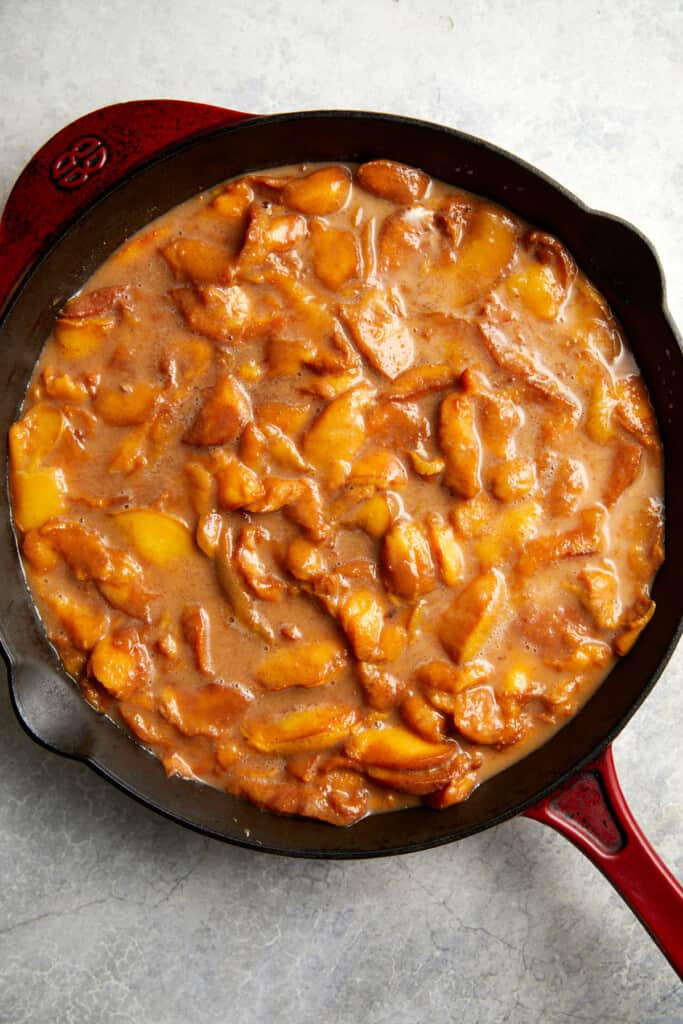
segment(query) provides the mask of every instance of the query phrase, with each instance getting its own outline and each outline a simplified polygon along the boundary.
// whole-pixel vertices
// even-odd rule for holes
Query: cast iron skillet
[[[10,197],[0,227],[0,380],[0,428],[4,434],[18,411],[33,364],[62,304],[124,239],[150,220],[206,187],[246,170],[305,160],[364,160],[384,156],[417,165],[434,176],[494,199],[534,224],[559,236],[612,305],[633,347],[657,411],[666,454],[667,558],[653,585],[657,611],[635,648],[619,663],[585,708],[543,747],[480,787],[466,803],[441,812],[418,808],[371,817],[347,829],[271,814],[211,789],[165,776],[159,763],[85,703],[46,640],[27,590],[7,509],[0,518],[0,638],[8,666],[12,698],[19,721],[34,739],[56,753],[80,759],[134,798],[183,825],[237,845],[295,856],[357,858],[416,851],[468,836],[522,812],[553,825],[587,853],[626,898],[679,972],[683,969],[683,890],[645,841],[626,806],[614,772],[609,745],[654,685],[679,639],[683,606],[683,534],[672,526],[683,521],[682,415],[678,400],[683,358],[664,300],[662,275],[653,249],[637,230],[620,220],[593,211],[532,167],[483,141],[440,126],[399,117],[357,112],[316,112],[260,117],[190,103],[151,101],[110,106],[78,120],[50,140],[25,168]]]

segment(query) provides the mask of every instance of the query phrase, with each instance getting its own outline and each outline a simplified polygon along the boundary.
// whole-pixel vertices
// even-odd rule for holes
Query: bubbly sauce
[[[123,245],[64,308],[37,364],[21,415],[9,433],[13,510],[29,584],[50,638],[89,702],[131,731],[161,762],[165,770],[238,794],[272,810],[316,817],[337,824],[420,801],[442,808],[466,799],[476,785],[538,746],[580,708],[655,612],[648,590],[663,556],[662,456],[656,423],[642,379],[614,316],[559,242],[499,207],[399,164],[379,160],[366,165],[286,166],[229,182],[172,210]]]

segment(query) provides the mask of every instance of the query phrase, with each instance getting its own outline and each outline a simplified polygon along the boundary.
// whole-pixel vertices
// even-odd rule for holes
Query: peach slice
[[[148,383],[141,382],[136,384],[117,387],[104,387],[99,390],[94,400],[93,405],[95,412],[105,423],[115,426],[131,426],[143,423],[148,420],[158,393],[157,389]]]
[[[476,428],[472,401],[470,396],[454,393],[442,401],[439,417],[439,442],[443,453],[445,464],[444,483],[453,491],[465,498],[473,498],[481,488],[481,446]]]
[[[190,558],[193,550],[192,536],[187,526],[182,522],[174,517],[152,509],[141,508],[116,513],[115,520],[118,526],[125,534],[137,553],[148,561],[160,566],[166,566],[180,559]]]
[[[493,569],[470,582],[453,601],[442,617],[439,629],[439,639],[452,660],[457,663],[470,661],[477,656],[486,642],[495,623],[496,615],[504,599],[506,589],[504,575],[498,569]]]
[[[90,672],[111,694],[120,699],[126,699],[136,690],[146,685],[152,676],[152,664],[146,648],[139,640],[137,634],[130,630],[122,630],[104,637],[95,646],[90,657],[89,668]]]
[[[300,711],[293,711],[279,718],[265,717],[247,719],[242,726],[242,733],[249,744],[262,753],[281,754],[287,755],[304,751],[325,749],[335,745],[349,735],[357,714],[352,708],[341,705],[316,705]]]
[[[390,160],[375,160],[360,165],[356,172],[356,180],[363,189],[381,198],[397,204],[408,204],[422,198],[426,193],[430,183],[429,177],[423,172],[413,167]]]
[[[348,171],[340,166],[331,166],[316,170],[304,177],[294,177],[287,181],[282,191],[282,201],[286,206],[308,215],[322,216],[339,211],[346,203],[351,190],[351,183]]]
[[[210,446],[226,444],[237,439],[246,425],[252,417],[250,401],[241,384],[232,375],[226,375],[218,380],[209,393],[193,423],[182,439],[185,444],[196,446]]]
[[[319,280],[332,291],[337,291],[348,281],[358,276],[360,259],[357,239],[352,232],[331,227],[318,220],[311,223],[311,241],[314,271]]]
[[[382,562],[390,589],[398,595],[412,600],[433,590],[436,585],[436,576],[429,543],[424,532],[417,524],[400,520],[389,529],[384,538],[382,553]]]
[[[259,664],[256,670],[256,678],[267,690],[279,690],[297,686],[308,688],[323,685],[335,676],[346,663],[346,652],[337,642],[322,640],[316,642],[298,643],[293,647],[283,647],[275,650],[266,656]]]
[[[345,476],[347,471],[339,463],[349,463],[364,443],[366,436],[364,411],[373,399],[375,393],[373,389],[366,386],[359,386],[336,398],[325,407],[309,428],[304,438],[304,454],[306,458],[324,472],[326,476],[334,481]]]
[[[40,402],[34,406],[19,420],[12,424],[9,433],[9,448],[12,468],[16,470],[29,470],[37,468],[56,446],[63,434],[65,422],[61,411],[48,403]]]
[[[51,519],[63,513],[66,509],[67,489],[66,479],[61,469],[44,467],[30,470],[20,470],[13,473],[11,483],[14,519],[18,528],[23,532],[41,526]]]
[[[364,766],[370,766],[395,770],[416,770],[432,768],[442,764],[452,758],[457,749],[453,743],[443,742],[429,742],[417,736],[410,730],[402,726],[391,726],[379,729],[375,728],[366,729],[350,737],[345,746],[347,755]]]
[[[213,682],[191,689],[186,689],[167,687],[161,691],[159,698],[159,708],[164,717],[182,733],[189,736],[202,735],[217,737],[230,730],[235,721],[253,701],[253,695],[249,689],[241,684],[228,684]]]
[[[366,291],[358,304],[346,306],[343,315],[358,349],[375,370],[393,381],[413,364],[414,357],[414,344],[412,334],[404,324],[397,301],[377,288]]]
[[[230,281],[233,271],[233,261],[227,249],[220,244],[191,238],[179,237],[161,250],[161,254],[172,271],[177,278],[188,278],[196,284],[226,283]]]

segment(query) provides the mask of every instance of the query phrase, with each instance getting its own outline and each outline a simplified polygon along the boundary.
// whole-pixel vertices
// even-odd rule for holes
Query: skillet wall
[[[663,307],[661,273],[649,244],[628,224],[585,209],[577,200],[528,166],[478,140],[434,125],[388,116],[330,112],[257,119],[181,146],[129,177],[82,216],[49,251],[22,288],[0,328],[0,427],[5,433],[19,407],[33,365],[60,306],[127,236],[177,203],[222,180],[251,169],[304,160],[363,160],[383,156],[418,165],[433,175],[496,200],[539,227],[557,234],[610,302],[625,329],[649,387],[657,412],[666,452],[667,559],[654,584],[657,613],[633,651],[621,661],[582,712],[542,748],[481,787],[464,805],[439,813],[420,808],[370,818],[344,831],[320,823],[280,818],[212,790],[165,777],[159,763],[85,704],[71,681],[59,669],[56,654],[47,644],[26,589],[8,516],[0,523],[0,566],[4,581],[0,603],[0,637],[14,667],[13,699],[21,721],[34,738],[60,753],[82,758],[136,798],[190,826],[239,844],[291,854],[355,857],[419,849],[468,835],[513,815],[543,795],[614,736],[642,700],[663,667],[679,634],[683,601],[681,581],[683,539],[672,527],[683,515],[682,453],[683,419],[678,401],[683,357]]]

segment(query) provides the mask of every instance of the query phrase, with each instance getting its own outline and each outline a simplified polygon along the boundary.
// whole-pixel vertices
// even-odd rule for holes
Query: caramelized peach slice
[[[279,718],[265,717],[250,717],[242,724],[242,733],[249,744],[261,753],[281,754],[288,755],[304,751],[326,749],[337,744],[348,735],[355,721],[356,713],[352,708],[336,704],[321,704],[299,711],[293,711]]]
[[[375,710],[385,712],[397,706],[403,698],[406,688],[405,682],[395,675],[373,664],[360,661],[356,665],[357,673],[363,688],[367,704]]]
[[[167,748],[177,742],[177,732],[159,714],[154,711],[141,706],[133,700],[127,701],[123,700],[119,706],[119,711],[128,728],[144,743],[158,747]]]
[[[152,675],[152,664],[146,647],[140,641],[135,631],[128,629],[108,634],[96,644],[92,652],[89,663],[89,670],[92,675],[109,692],[119,699],[126,699],[136,690],[147,685]]]
[[[600,444],[608,444],[614,435],[613,416],[615,401],[613,393],[613,389],[604,376],[600,375],[593,385],[590,398],[586,412],[586,432],[593,441]]]
[[[286,582],[268,570],[263,558],[260,548],[266,545],[271,539],[268,531],[250,524],[243,528],[235,548],[234,557],[235,564],[255,595],[265,601],[276,602],[281,601],[286,595],[290,588]]]
[[[233,724],[253,701],[253,694],[246,686],[236,683],[229,684],[214,682],[192,689],[186,689],[166,687],[159,695],[159,708],[164,717],[174,725],[179,731],[188,736],[203,735],[214,737],[219,737],[231,728]]]
[[[518,570],[523,575],[530,575],[544,566],[564,558],[598,554],[604,546],[604,532],[605,510],[599,506],[583,509],[579,516],[579,524],[575,528],[560,534],[543,535],[528,542],[518,561]]]
[[[74,645],[79,651],[90,651],[106,632],[109,624],[108,615],[80,597],[57,591],[46,594],[46,600],[48,605],[57,617]]]
[[[412,694],[403,701],[400,707],[400,714],[407,726],[424,739],[431,742],[437,743],[443,740],[446,734],[446,717],[432,706],[427,700],[419,694]]]
[[[259,404],[255,410],[255,419],[258,426],[263,429],[267,426],[275,427],[291,438],[295,438],[301,431],[310,417],[310,407],[308,403],[293,403],[266,401]]]
[[[190,329],[215,341],[230,341],[240,338],[250,321],[251,311],[251,302],[245,289],[237,285],[223,287],[213,286],[203,286],[196,289],[190,288],[179,288],[171,290],[170,295]]]
[[[346,663],[346,654],[342,646],[335,641],[321,640],[316,642],[299,643],[294,647],[283,647],[275,650],[266,656],[259,664],[256,670],[256,678],[267,690],[279,690],[298,686],[309,688],[323,685],[335,677]]]
[[[387,532],[400,513],[400,505],[396,496],[392,494],[378,494],[369,498],[344,517],[344,525],[357,527],[363,530],[370,536],[377,540],[381,539]]]
[[[359,303],[345,306],[343,315],[358,348],[367,361],[380,373],[393,380],[410,367],[414,359],[414,344],[412,336],[403,320],[397,298],[376,289],[370,289],[364,293]]]
[[[477,771],[473,770],[461,775],[457,775],[449,781],[445,788],[431,795],[427,801],[430,806],[438,810],[444,809],[467,800],[477,784]],[[480,766],[475,764],[475,768]]]
[[[456,538],[452,527],[438,513],[429,513],[426,519],[427,529],[433,554],[445,584],[450,587],[455,587],[461,582],[464,571],[464,560],[462,550]]]
[[[468,688],[454,697],[452,714],[455,726],[463,736],[474,743],[486,745],[503,745],[514,740],[494,692],[490,686],[482,685]]]
[[[431,434],[431,427],[428,419],[420,407],[414,402],[397,402],[380,400],[369,411],[367,419],[368,432],[377,442],[395,447],[408,448],[421,446]]]
[[[552,484],[548,493],[548,507],[553,516],[564,516],[574,514],[576,511],[582,496],[588,488],[588,480],[585,467],[581,461],[571,458],[564,458],[559,461],[556,468]]]
[[[230,220],[241,220],[254,198],[254,192],[246,180],[240,180],[229,184],[212,200],[211,209],[216,211],[220,216]]]
[[[327,287],[333,291],[337,291],[348,281],[358,276],[360,267],[360,258],[357,239],[352,232],[331,227],[320,221],[313,221],[311,225],[311,240],[313,260],[313,268],[318,279]]]
[[[297,536],[290,544],[287,552],[285,564],[290,573],[298,580],[306,581],[314,579],[326,571],[326,562],[320,547],[301,536]]]
[[[216,473],[217,495],[217,500],[220,507],[227,510],[242,508],[259,500],[265,496],[265,488],[259,476],[249,467],[232,456],[228,456],[222,468]]]
[[[66,510],[67,492],[67,482],[61,469],[44,467],[30,470],[13,471],[11,483],[14,519],[17,526],[22,532],[39,527],[53,518],[62,514]]]
[[[9,447],[12,470],[29,470],[36,469],[57,445],[64,431],[65,421],[61,411],[48,403],[40,402],[27,411],[21,419],[12,424],[9,433]]]
[[[260,612],[248,592],[243,578],[233,563],[232,552],[232,537],[229,529],[224,529],[220,537],[214,560],[217,581],[224,595],[227,599],[237,620],[248,629],[269,642],[274,640],[275,635],[272,625]]]
[[[408,204],[420,199],[425,195],[430,183],[429,177],[418,169],[390,160],[375,160],[361,165],[356,170],[356,180],[363,189],[383,199],[399,204]]]
[[[429,742],[417,736],[410,730],[402,726],[390,726],[380,729],[374,728],[366,729],[350,737],[345,746],[347,755],[364,766],[408,771],[433,768],[450,760],[458,750],[453,743],[443,742]]]
[[[341,605],[339,615],[341,625],[348,637],[356,657],[363,661],[373,661],[381,636],[384,623],[384,611],[381,603],[371,591],[361,588],[349,595]]]
[[[161,250],[161,254],[174,274],[176,278],[188,278],[196,284],[218,284],[230,282],[233,271],[233,261],[227,249],[222,245],[197,239],[179,237]]]
[[[45,369],[41,376],[45,394],[49,397],[70,402],[83,402],[96,393],[99,382],[99,374],[82,375],[76,378],[66,373],[60,374],[52,370]]]
[[[480,472],[481,462],[481,446],[476,429],[472,400],[466,395],[454,393],[442,401],[439,417],[439,442],[443,453],[445,464],[444,482],[449,488],[465,498],[473,498],[481,488]]]
[[[455,376],[452,368],[445,364],[422,364],[409,368],[395,378],[385,397],[395,400],[400,400],[420,398],[428,394],[452,388]]]
[[[309,461],[320,469],[331,482],[341,481],[346,475],[347,470],[342,463],[349,463],[360,449],[366,438],[364,411],[373,399],[375,393],[373,389],[366,386],[359,386],[336,398],[325,407],[309,428],[305,436],[304,445],[304,455]]]
[[[346,203],[351,191],[351,183],[349,174],[345,167],[331,166],[316,170],[303,177],[293,177],[286,182],[282,191],[283,204],[306,215],[322,216],[339,211]]]
[[[499,463],[492,467],[490,471],[490,479],[491,491],[498,500],[504,502],[513,502],[528,495],[536,488],[537,480],[535,463],[528,457],[518,456]]]
[[[508,277],[505,284],[509,292],[520,300],[527,310],[540,320],[552,321],[556,319],[566,296],[566,292],[551,266],[538,263],[533,263],[525,269]]]
[[[389,529],[384,538],[382,553],[382,561],[389,588],[400,596],[412,600],[433,590],[436,585],[436,577],[429,542],[422,529],[415,523],[400,520]]]
[[[617,382],[617,394],[618,398],[615,408],[615,415],[622,426],[635,437],[644,447],[657,450],[659,446],[656,421],[649,399],[646,387],[642,378],[637,375],[632,375]]]
[[[623,656],[632,648],[642,631],[652,618],[656,608],[655,602],[644,596],[636,601],[633,607],[626,612],[621,621],[623,628],[613,641],[613,647],[616,654]]]
[[[488,639],[495,624],[497,614],[505,597],[506,588],[503,574],[498,569],[492,569],[486,573],[472,580],[454,600],[442,617],[439,628],[439,639],[452,660],[457,663],[470,661],[477,656]]]
[[[501,564],[505,560],[516,555],[531,538],[535,537],[543,520],[543,509],[537,501],[527,500],[506,509],[493,523],[474,547],[483,568]]]
[[[209,446],[226,444],[237,439],[252,415],[250,401],[241,384],[232,375],[226,375],[218,380],[206,398],[194,422],[183,438],[184,443],[197,446]]]
[[[166,566],[180,559],[187,559],[191,556],[193,549],[191,533],[186,525],[174,517],[153,509],[139,508],[116,513],[115,520],[118,527],[122,530],[137,553],[147,560],[157,565]]]
[[[149,418],[157,395],[157,389],[148,383],[141,382],[137,384],[122,385],[117,387],[104,387],[99,390],[94,400],[93,405],[96,414],[108,424],[115,426],[130,426],[143,423]]]
[[[391,452],[383,450],[375,450],[357,459],[353,464],[347,481],[349,485],[371,490],[387,490],[391,488],[399,488],[407,482],[407,473],[400,459]]]
[[[211,651],[211,623],[209,615],[206,609],[198,605],[191,605],[184,609],[181,616],[181,627],[186,640],[193,650],[196,665],[199,672],[206,676],[212,677],[214,673],[213,661]]]
[[[64,316],[58,319],[54,331],[55,338],[64,355],[72,359],[82,359],[88,357],[99,349],[103,343],[108,333],[114,325],[114,320],[110,317],[87,319],[74,319]]]
[[[639,475],[643,453],[642,446],[620,443],[616,446],[612,463],[602,497],[604,504],[610,509],[621,496],[635,481]]]
[[[503,275],[513,259],[517,240],[515,224],[502,212],[482,205],[477,208],[468,222],[464,237],[455,255],[454,262],[448,263],[435,271],[434,278],[448,298],[449,308],[465,306],[487,295]]]
[[[579,595],[582,603],[592,615],[599,628],[604,629],[614,629],[618,624],[622,611],[620,598],[619,583],[613,563],[605,560],[598,564],[586,566],[577,576],[583,587]]]

